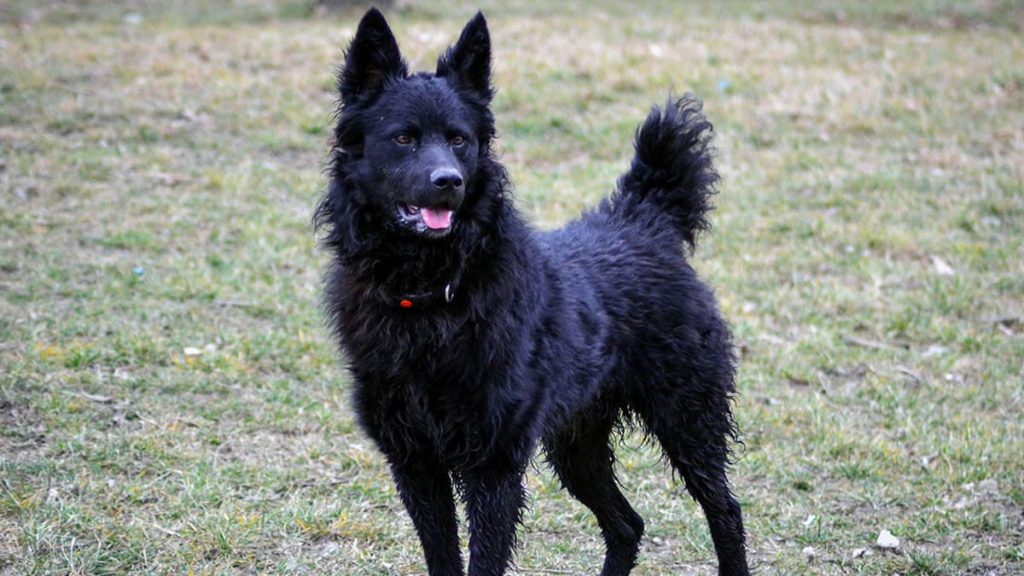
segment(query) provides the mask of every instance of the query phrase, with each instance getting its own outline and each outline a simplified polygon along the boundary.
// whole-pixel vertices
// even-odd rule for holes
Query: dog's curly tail
[[[696,247],[697,235],[712,228],[707,214],[713,209],[710,198],[717,192],[715,186],[720,177],[713,167],[713,151],[711,144],[712,125],[701,112],[702,102],[689,94],[677,100],[670,99],[663,110],[655,106],[642,125],[637,129],[635,139],[635,154],[629,171],[620,177],[613,203],[618,211],[629,211],[634,203],[652,205],[670,218],[676,230],[692,251]]]

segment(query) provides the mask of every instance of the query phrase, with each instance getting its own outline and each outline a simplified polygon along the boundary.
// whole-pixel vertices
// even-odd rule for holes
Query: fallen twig
[[[896,371],[910,377],[916,384],[923,384],[925,381],[923,377],[917,373],[906,367],[898,365],[894,367]]]
[[[180,538],[184,538],[179,532],[162,527],[154,523],[150,525],[157,530],[162,533]]]
[[[892,350],[890,351],[900,350],[901,348],[881,342],[863,339],[852,335],[845,335],[841,338],[847,343],[867,348],[882,350]]]
[[[77,396],[90,401],[103,404],[111,404],[116,402],[116,399],[111,397],[96,394],[92,394],[82,391],[66,391],[66,393],[73,396]]]
[[[236,307],[243,308],[250,307],[254,306],[254,304],[247,302],[231,300],[215,300],[215,304],[219,306],[228,307]]]

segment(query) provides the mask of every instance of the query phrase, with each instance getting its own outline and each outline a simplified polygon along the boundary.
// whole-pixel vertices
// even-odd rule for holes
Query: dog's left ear
[[[475,92],[485,101],[490,101],[493,96],[493,90],[490,83],[491,71],[491,43],[486,21],[482,13],[478,12],[466,25],[455,45],[449,48],[438,60],[436,76],[450,78],[457,87]]]

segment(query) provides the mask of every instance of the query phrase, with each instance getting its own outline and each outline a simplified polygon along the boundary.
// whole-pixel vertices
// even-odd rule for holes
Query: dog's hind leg
[[[746,576],[749,572],[746,560],[744,531],[740,507],[730,489],[727,478],[728,452],[728,439],[732,434],[733,427],[728,397],[715,391],[707,398],[683,397],[654,399],[641,413],[645,423],[658,440],[668,460],[684,479],[687,490],[703,509],[709,526],[719,563],[719,575]]]
[[[569,492],[592,511],[596,517],[606,544],[606,555],[601,576],[627,576],[634,566],[644,528],[643,520],[630,505],[619,489],[613,470],[614,454],[608,440],[618,412],[605,412],[596,416],[592,413],[581,416],[566,429],[546,439],[544,444],[548,460]]]

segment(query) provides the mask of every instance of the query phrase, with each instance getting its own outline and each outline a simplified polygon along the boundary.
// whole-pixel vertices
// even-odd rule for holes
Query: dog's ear
[[[490,83],[491,73],[491,43],[486,21],[482,13],[478,12],[465,26],[456,44],[448,49],[438,60],[436,75],[450,79],[457,87],[475,92],[487,102],[493,97],[493,90]]]
[[[339,75],[338,86],[344,104],[351,104],[377,92],[389,77],[406,77],[407,67],[401,56],[396,40],[382,13],[375,8],[371,8],[361,20],[356,33],[345,54],[345,64]]]

